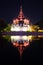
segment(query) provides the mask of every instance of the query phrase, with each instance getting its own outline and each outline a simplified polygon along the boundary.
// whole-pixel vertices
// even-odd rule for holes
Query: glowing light
[[[29,42],[24,42],[24,45],[25,47],[29,45]]]
[[[31,27],[29,25],[27,26],[19,27],[21,26],[16,26],[12,25],[11,30],[12,31],[32,31]]]
[[[22,36],[22,40],[26,40],[27,41],[32,40],[32,36]]]
[[[18,24],[19,20],[17,18],[16,20],[16,24]]]
[[[38,38],[43,38],[43,34],[42,36],[40,35],[38,35]]]
[[[20,31],[20,27],[19,26],[15,26],[13,27],[12,25],[11,30],[12,31]]]
[[[11,36],[11,40],[12,42],[20,40],[20,36]]]
[[[32,36],[28,36],[28,42],[29,40],[32,41]]]
[[[17,21],[13,20],[13,24],[16,24],[16,22]]]
[[[22,40],[27,40],[28,39],[27,36],[22,36]]]
[[[17,25],[19,20],[17,19],[16,19],[14,20],[13,21],[14,26],[16,23]]]
[[[38,32],[43,32],[43,30],[38,30]]]
[[[21,31],[27,31],[27,27],[22,27]]]
[[[28,27],[27,31],[30,31],[31,33],[32,29],[30,25],[29,24]]]
[[[19,46],[19,44],[14,42],[13,45],[17,47]]]
[[[29,24],[29,20],[25,19],[24,18],[24,23],[27,24]]]

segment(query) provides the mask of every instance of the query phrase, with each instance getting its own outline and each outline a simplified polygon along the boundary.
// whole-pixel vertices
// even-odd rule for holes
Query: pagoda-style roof
[[[22,6],[20,6],[20,11],[18,17],[19,20],[21,20],[25,19],[25,17],[23,13]]]
[[[13,19],[13,24],[19,24],[19,22],[23,23],[27,25],[28,24],[30,24],[30,21],[25,17],[23,13],[22,6],[20,6],[20,11],[18,17],[15,19]]]

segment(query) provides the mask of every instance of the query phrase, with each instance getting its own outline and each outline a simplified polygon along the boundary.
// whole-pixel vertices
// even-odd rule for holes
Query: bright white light
[[[22,40],[27,40],[28,41],[32,39],[32,36],[22,36]]]
[[[21,31],[27,31],[27,27],[22,27]]]
[[[11,31],[20,31],[20,27],[18,26],[13,26],[15,27],[11,27]]]
[[[11,41],[16,41],[20,40],[20,36],[11,36]]]
[[[28,37],[26,36],[22,36],[22,40],[28,40]]]
[[[11,31],[27,31],[28,29],[28,27],[26,26],[21,27],[19,26],[12,25],[11,27]]]
[[[12,24],[11,29],[11,31],[30,31],[31,33],[32,29],[30,25],[29,25],[21,27],[18,25],[16,25],[16,26]]]
[[[13,42],[22,40],[25,41],[23,40],[27,41],[32,40],[32,36],[11,36],[11,42]]]
[[[15,26],[14,31],[20,31],[20,27],[16,27]]]

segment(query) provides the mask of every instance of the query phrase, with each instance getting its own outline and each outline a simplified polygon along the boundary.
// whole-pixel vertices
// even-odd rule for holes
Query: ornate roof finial
[[[18,18],[21,20],[23,20],[24,17],[22,9],[22,4],[20,7],[20,10]]]
[[[22,12],[23,14],[22,9],[22,4],[20,7],[20,12]]]

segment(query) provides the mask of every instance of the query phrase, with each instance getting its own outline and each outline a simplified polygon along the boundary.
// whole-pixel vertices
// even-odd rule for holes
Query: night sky
[[[43,18],[43,0],[0,0],[0,18],[4,18],[7,22],[9,22],[13,20],[13,18],[16,18],[17,17],[19,13],[20,5],[22,5],[24,14],[27,18],[31,20],[31,22],[35,23],[36,22],[42,18]]]

